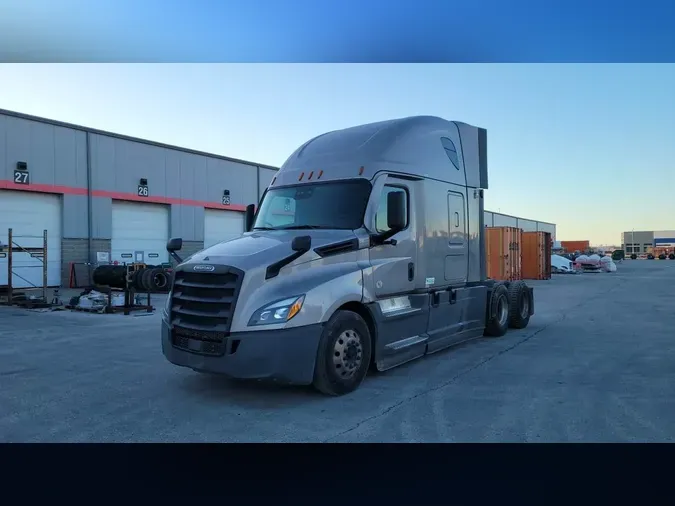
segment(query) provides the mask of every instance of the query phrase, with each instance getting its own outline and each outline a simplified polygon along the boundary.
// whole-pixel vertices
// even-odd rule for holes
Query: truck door
[[[370,257],[373,270],[374,291],[378,299],[413,291],[415,284],[417,254],[414,213],[414,189],[413,182],[387,175],[380,197],[379,204],[375,218],[375,227],[378,232],[383,232],[387,230],[387,195],[392,192],[405,192],[408,218],[406,228],[392,237],[396,241],[396,245],[386,245],[377,246],[371,250]]]
[[[445,281],[448,283],[463,283],[467,281],[468,267],[468,257],[467,252],[468,248],[466,224],[466,208],[464,194],[453,192],[448,192],[447,200],[448,210],[448,246],[445,261]]]

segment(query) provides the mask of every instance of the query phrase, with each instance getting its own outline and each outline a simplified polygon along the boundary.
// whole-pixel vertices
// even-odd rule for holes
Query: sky
[[[488,129],[489,188],[486,192],[486,209],[556,224],[558,240],[590,240],[592,244],[619,244],[622,230],[675,230],[675,212],[671,211],[675,186],[675,64],[0,64],[0,108],[280,167],[297,146],[323,132],[380,120],[424,114],[462,121]]]

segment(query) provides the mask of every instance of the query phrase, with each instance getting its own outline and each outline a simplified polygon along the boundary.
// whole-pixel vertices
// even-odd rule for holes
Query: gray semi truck
[[[533,290],[522,281],[498,282],[487,278],[483,197],[488,185],[486,129],[424,115],[363,125],[319,135],[297,149],[276,174],[258,204],[247,206],[245,234],[209,247],[184,260],[178,256],[183,240],[173,237],[166,248],[179,263],[174,272],[173,286],[163,312],[161,336],[163,353],[171,363],[201,372],[218,373],[241,379],[266,379],[291,384],[311,384],[322,393],[341,396],[358,388],[369,370],[382,371],[477,337],[502,337],[509,328],[525,329],[534,311]]]

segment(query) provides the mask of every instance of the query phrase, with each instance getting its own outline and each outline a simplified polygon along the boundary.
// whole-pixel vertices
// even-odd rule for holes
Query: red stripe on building
[[[233,211],[244,212],[247,206],[238,204],[224,205],[220,203],[214,202],[159,196],[153,196],[143,197],[133,193],[117,192],[102,190],[92,190],[92,197],[101,197],[119,200],[165,204],[181,205]],[[86,196],[88,193],[86,188],[81,188],[58,185],[38,184],[33,183],[25,185],[21,184],[17,184],[10,180],[0,180],[0,189],[24,191],[43,193],[73,195],[79,195]]]

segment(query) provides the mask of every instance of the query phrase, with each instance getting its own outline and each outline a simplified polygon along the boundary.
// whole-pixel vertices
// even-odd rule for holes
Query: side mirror
[[[166,247],[167,251],[171,253],[172,252],[180,251],[182,248],[182,238],[172,238],[167,242]]]
[[[387,199],[387,225],[389,229],[399,231],[405,228],[407,219],[406,198],[406,194],[404,191],[388,192]]]
[[[310,250],[312,241],[310,236],[298,236],[293,239],[291,247],[293,251],[300,253],[306,252]]]
[[[255,213],[255,204],[250,204],[246,206],[245,215],[245,231],[248,232],[252,230],[254,221]]]

